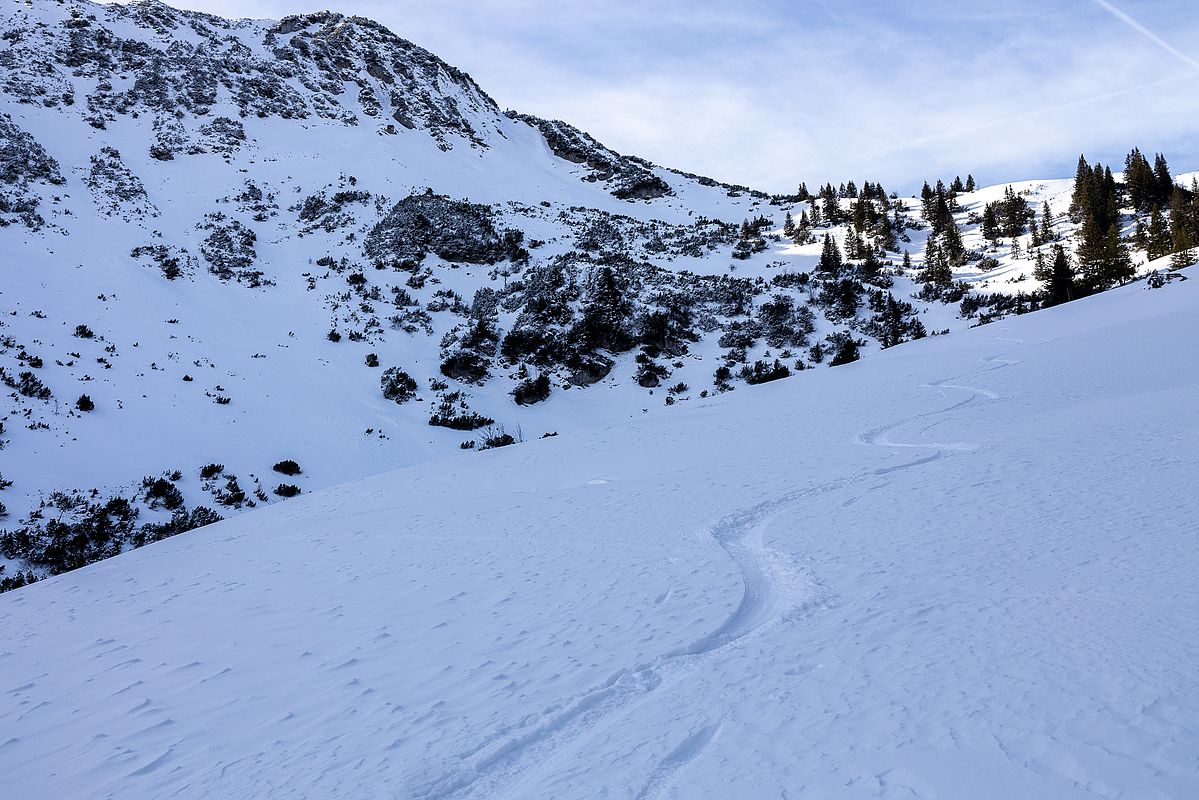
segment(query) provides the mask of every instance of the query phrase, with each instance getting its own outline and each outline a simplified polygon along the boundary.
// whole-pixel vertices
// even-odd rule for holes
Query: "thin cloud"
[[[1194,71],[1199,71],[1199,61],[1179,50],[1154,33],[1129,15],[1106,0],[1093,0],[1094,3],[1140,34],[1156,44],[1162,49],[1190,66]]]

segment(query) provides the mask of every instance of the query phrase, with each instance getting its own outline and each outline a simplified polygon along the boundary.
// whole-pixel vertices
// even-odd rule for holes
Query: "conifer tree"
[[[1052,228],[1052,213],[1046,200],[1043,205],[1041,220],[1041,238],[1042,242],[1047,243],[1055,240]]]
[[[1061,245],[1055,245],[1053,262],[1045,286],[1045,305],[1055,305],[1071,301],[1077,296],[1074,278],[1074,273],[1068,257]]]
[[[1134,148],[1125,159],[1125,180],[1129,201],[1138,212],[1146,211],[1156,200],[1158,192],[1158,183],[1152,167],[1138,148]]]
[[[824,216],[830,225],[834,225],[838,223],[841,218],[841,214],[837,192],[830,183],[825,186],[821,191],[821,195],[824,205]]]
[[[1083,240],[1078,249],[1078,283],[1087,293],[1102,291],[1124,282],[1131,278],[1134,273],[1134,268],[1126,245],[1120,237],[1118,230],[1114,224],[1110,225],[1106,231],[1100,231],[1092,218],[1084,225]]]
[[[1090,205],[1089,191],[1091,184],[1091,169],[1084,155],[1080,155],[1076,171],[1070,207],[1070,214],[1076,221],[1080,221]]]
[[[1148,230],[1143,220],[1138,219],[1135,226],[1132,242],[1136,248],[1148,252],[1149,248],[1148,237]]]
[[[1173,241],[1171,233],[1159,206],[1154,206],[1151,214],[1150,221],[1147,231],[1145,249],[1150,260],[1161,258],[1171,253],[1173,249]]]
[[[1173,255],[1171,262],[1171,269],[1181,269],[1193,265],[1196,259],[1193,250],[1196,240],[1182,212],[1172,215],[1178,221],[1171,221]],[[1174,192],[1176,199],[1181,193],[1181,189]]]
[[[1048,283],[1051,275],[1050,266],[1047,261],[1043,250],[1038,250],[1035,255],[1035,263],[1033,273],[1034,277],[1039,281],[1043,283]]]
[[[942,248],[947,261],[951,268],[957,268],[963,266],[966,262],[966,252],[961,237],[960,232],[952,218],[950,217],[943,233]]]
[[[923,283],[941,287],[952,286],[953,276],[949,261],[944,250],[938,242],[937,237],[930,237],[925,252],[925,267],[917,278]]]
[[[1191,237],[1189,232],[1184,228],[1179,235],[1175,238],[1174,245],[1176,249],[1171,258],[1171,269],[1177,270],[1192,266],[1196,263],[1196,255],[1194,250],[1195,242]]]
[[[822,273],[835,276],[839,274],[843,263],[840,250],[830,234],[826,233],[824,237],[821,256],[818,265],[818,271]]]
[[[1000,231],[996,212],[993,204],[988,203],[984,208],[981,225],[981,231],[984,238],[993,246],[997,243],[1000,236]]]
[[[1167,163],[1163,154],[1159,153],[1155,156],[1154,173],[1157,181],[1158,191],[1158,198],[1163,200],[1171,194],[1175,185]]]
[[[795,224],[790,211],[786,212],[783,228],[783,234],[789,238],[795,236]]]

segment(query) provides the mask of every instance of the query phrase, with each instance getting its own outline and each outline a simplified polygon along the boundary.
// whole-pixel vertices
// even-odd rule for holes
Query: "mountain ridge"
[[[46,574],[287,496],[446,454],[602,424],[855,358],[917,338],[1035,309],[1044,303],[1035,270],[1057,242],[1072,252],[1079,234],[1068,181],[1035,181],[968,191],[942,187],[932,201],[896,197],[875,183],[781,197],[684,173],[618,153],[566,123],[505,111],[465,73],[371,21],[324,11],[272,21],[228,20],[147,1],[126,6],[36,1],[6,5],[0,19],[0,262],[7,279],[0,292],[1,431],[6,463],[1,523],[7,574]],[[994,241],[983,236],[986,209],[1006,203],[1017,229]],[[936,271],[934,259],[946,225],[958,231],[961,262]],[[1135,275],[1166,266],[1138,251]],[[301,465],[298,476],[273,471],[284,460]],[[1124,213],[1119,224],[1130,237],[1137,215]]]

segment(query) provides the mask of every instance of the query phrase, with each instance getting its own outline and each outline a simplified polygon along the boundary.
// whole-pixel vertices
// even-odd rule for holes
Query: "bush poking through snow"
[[[285,459],[273,465],[273,470],[282,474],[289,476],[294,476],[302,473],[300,466],[296,461],[289,459]]]
[[[398,367],[391,367],[384,371],[381,377],[380,382],[383,395],[386,399],[391,400],[399,404],[406,402],[416,396],[417,382],[409,375]]]
[[[552,391],[548,376],[543,373],[534,378],[526,379],[516,386],[513,392],[514,401],[520,405],[530,405],[546,400]]]

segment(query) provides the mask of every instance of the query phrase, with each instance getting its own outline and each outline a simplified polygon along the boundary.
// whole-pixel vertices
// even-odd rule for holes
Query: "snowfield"
[[[0,596],[0,774],[7,796],[58,798],[1094,798],[1191,798],[1199,796],[1199,571],[1198,516],[1199,280],[1147,290],[1143,282],[1051,310],[887,350],[863,362],[656,411],[619,424],[383,474],[265,508]]]

